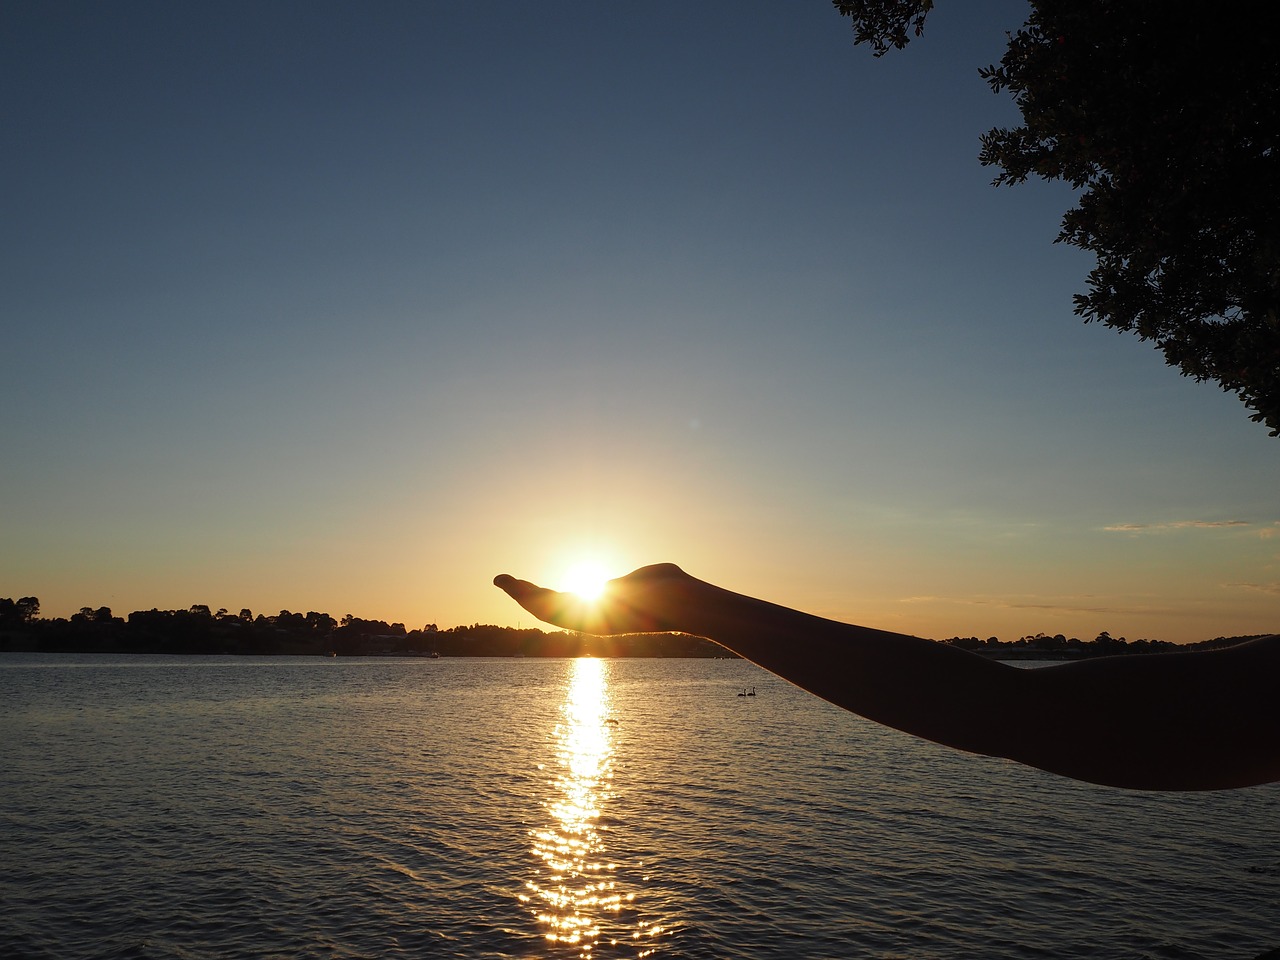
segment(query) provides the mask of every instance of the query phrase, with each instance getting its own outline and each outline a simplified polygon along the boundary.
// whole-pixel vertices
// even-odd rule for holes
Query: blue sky
[[[1181,640],[1277,630],[1280,612],[1280,448],[1231,396],[1177,376],[1150,347],[1071,315],[1090,258],[1052,242],[1071,193],[1057,184],[996,190],[976,160],[980,132],[1017,116],[978,76],[1026,14],[1016,1],[940,5],[920,42],[876,61],[826,2],[505,3],[41,4],[20,1],[0,11],[0,89],[5,119],[0,275],[7,375],[0,381],[0,596],[37,595],[51,617],[89,606],[326,611],[407,623],[528,622],[488,581],[500,571],[554,583],[566,565],[593,555],[617,572],[665,559],[725,586],[829,616],[930,636],[1100,632]]]

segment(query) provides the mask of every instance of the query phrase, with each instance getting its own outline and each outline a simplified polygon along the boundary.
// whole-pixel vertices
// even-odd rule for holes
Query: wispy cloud
[[[1202,529],[1252,526],[1252,522],[1243,520],[1208,521],[1196,520],[1183,520],[1160,523],[1125,523],[1110,525],[1103,528],[1105,531],[1137,533],[1146,532],[1158,532],[1179,529]]]
[[[1277,521],[1272,524],[1264,528],[1259,531],[1259,536],[1264,539],[1276,537],[1280,537],[1280,521]]]
[[[1229,587],[1246,589],[1274,596],[1280,596],[1280,581],[1275,581],[1268,583],[1234,582],[1225,584]]]
[[[941,604],[963,606],[975,606],[1014,610],[1024,610],[1071,614],[1117,614],[1148,613],[1160,608],[1126,605],[1111,605],[1102,602],[1102,598],[1090,596],[1038,597],[1033,596],[1015,597],[955,597],[920,595],[901,598],[900,602],[918,604]]]

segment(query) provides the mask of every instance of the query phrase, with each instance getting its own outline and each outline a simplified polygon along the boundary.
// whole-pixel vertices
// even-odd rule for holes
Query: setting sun
[[[585,600],[597,600],[603,593],[610,575],[603,565],[595,561],[580,561],[569,567],[561,581],[561,589],[575,594]]]

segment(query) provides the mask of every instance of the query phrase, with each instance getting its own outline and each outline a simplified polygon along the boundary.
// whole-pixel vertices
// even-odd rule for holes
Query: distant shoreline
[[[478,623],[441,629],[434,622],[410,631],[402,624],[345,615],[340,620],[321,612],[298,613],[282,610],[276,615],[255,614],[244,608],[238,614],[197,604],[185,610],[144,610],[119,618],[108,607],[86,608],[68,618],[41,619],[38,597],[0,598],[0,652],[35,652],[143,654],[458,657],[569,657],[576,656],[737,658],[733,653],[707,639],[680,633],[653,633],[598,637],[570,631],[547,632],[537,627],[517,628]],[[1158,640],[1117,638],[1104,631],[1091,641],[1041,633],[1005,643],[997,638],[954,637],[939,641],[996,660],[1073,660],[1100,656],[1165,652],[1235,645],[1260,636],[1223,638],[1183,645]]]
[[[698,659],[740,659],[736,654],[704,638],[679,633],[635,634],[611,637],[479,625],[428,634],[327,636],[317,639],[273,635],[262,639],[241,636],[132,634],[118,630],[72,635],[60,630],[0,631],[0,654],[17,653],[189,656],[283,656],[382,659],[511,658],[549,659],[585,656],[631,659],[691,658]],[[1069,662],[1100,657],[1212,649],[1236,645],[1268,635],[1260,634],[1178,645],[1165,642],[1094,641],[1051,650],[1025,642],[975,644],[956,640],[933,641],[960,647],[985,658],[998,661]]]

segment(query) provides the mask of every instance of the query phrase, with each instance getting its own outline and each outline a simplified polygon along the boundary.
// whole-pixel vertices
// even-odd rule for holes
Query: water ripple
[[[421,958],[718,957],[1023,958],[1252,958],[1280,943],[1280,790],[1269,788],[1205,795],[1144,795],[1074,784],[1002,762],[961,756],[866,724],[737,661],[356,661],[9,657],[0,662],[0,955],[24,960],[126,958]],[[737,690],[755,685],[758,697],[738,699]]]

